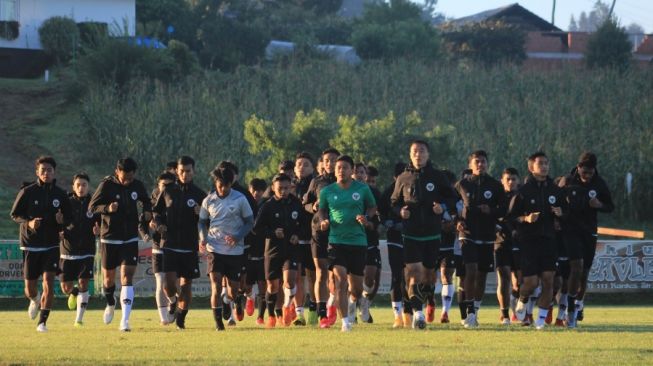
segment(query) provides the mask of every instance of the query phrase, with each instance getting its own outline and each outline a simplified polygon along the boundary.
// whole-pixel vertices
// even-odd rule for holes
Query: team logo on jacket
[[[229,211],[234,212],[235,210],[235,206],[231,205],[233,206],[228,206]]]
[[[60,205],[60,201],[57,199],[55,199],[52,201],[53,207],[58,208]]]
[[[120,195],[118,194],[116,194],[116,199],[120,199]]]
[[[279,218],[279,213],[275,213],[274,217],[275,215],[275,218]]]
[[[131,193],[131,197],[133,200],[137,200],[138,198],[138,193],[134,191]]]
[[[548,197],[548,200],[550,204],[555,204],[556,202],[556,197],[552,195]]]
[[[292,211],[291,215],[292,219],[296,220],[298,217],[298,212],[296,211]]]
[[[352,195],[352,199],[356,201],[360,200],[360,198],[361,198],[359,193],[358,192],[354,192]]]
[[[93,218],[93,213],[91,211],[87,211],[86,216],[86,217],[90,219]]]
[[[535,204],[535,199],[531,199],[530,202],[531,204]]]
[[[577,195],[575,194],[577,194],[575,190],[573,192],[572,190],[572,195],[575,196]]]
[[[195,199],[188,199],[187,202],[188,207],[194,207],[196,204],[197,203],[193,200]]]
[[[427,191],[431,192],[434,191],[435,187],[436,186],[432,183],[430,182],[428,183],[427,183],[426,187]]]
[[[490,199],[492,196],[492,192],[488,190],[484,192],[484,196],[486,199]]]
[[[589,197],[593,199],[594,198],[596,198],[597,194],[598,193],[594,190],[590,190],[588,194],[589,194]]]
[[[35,205],[38,205],[38,202],[40,201],[36,200],[34,202]]]

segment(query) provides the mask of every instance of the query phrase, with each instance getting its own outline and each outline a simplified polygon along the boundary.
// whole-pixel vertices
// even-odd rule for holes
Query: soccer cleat
[[[583,321],[584,319],[584,309],[582,308],[580,309],[579,309],[576,316],[576,320],[579,321]]]
[[[518,322],[518,320],[514,312],[513,313],[511,318],[511,322]]]
[[[104,314],[103,315],[103,319],[105,324],[109,324],[112,322],[114,315],[115,309],[115,305],[107,305],[105,308]]]
[[[67,302],[68,308],[70,310],[76,310],[77,304],[77,296],[72,294],[69,294]]]
[[[74,323],[74,327],[79,328],[83,327],[83,322],[79,321],[77,321]]]
[[[35,301],[30,300],[30,303],[28,309],[28,315],[32,321],[33,320],[37,317],[40,309],[39,303]]]
[[[168,319],[167,323],[170,324],[174,323],[176,321],[177,315],[177,301],[176,301],[173,303],[169,304],[168,309]]]
[[[240,298],[237,298],[235,302],[236,304],[236,317],[238,321],[243,321],[245,312],[244,313],[243,302]]]
[[[564,327],[565,325],[565,324],[564,320],[560,319],[556,319],[555,324],[556,327]]]
[[[252,316],[254,313],[255,307],[255,303],[253,299],[249,298],[247,298],[245,309],[247,316]]]
[[[545,319],[542,319],[538,317],[538,318],[535,322],[535,327],[537,330],[541,330],[544,329],[546,323]]]
[[[256,322],[257,325],[265,325],[265,322],[263,317],[257,317]]]
[[[440,322],[440,323],[445,324],[450,322],[448,317],[448,313],[446,311],[441,313]]]
[[[232,316],[232,312],[231,303],[226,301],[223,301],[223,319],[225,320],[229,320]]]
[[[428,304],[426,308],[426,320],[428,323],[432,323],[434,320],[435,307],[433,305],[429,304]]]
[[[470,329],[478,327],[479,324],[478,323],[476,319],[476,314],[474,313],[470,313],[471,314],[468,314],[466,320],[465,318],[464,327],[466,329]]]
[[[525,319],[521,321],[521,325],[526,327],[531,326],[532,322],[532,317],[528,315],[524,318]]]
[[[500,319],[501,324],[507,326],[511,325],[511,321],[510,318],[508,318],[501,316]]]
[[[318,316],[317,311],[310,311],[309,309],[308,316],[308,324],[311,325],[317,325],[318,323]]]
[[[369,315],[367,320],[366,323],[371,324],[373,323],[373,318],[371,314],[372,313],[367,314]]]
[[[235,327],[237,323],[236,324],[236,320],[232,317],[230,318],[229,319],[227,325],[231,327]]]
[[[175,319],[176,327],[178,330],[182,330],[186,329],[185,325],[185,321],[182,320],[181,317],[178,317]]]
[[[341,329],[341,332],[351,332],[352,328],[352,324],[349,322],[343,322]]]
[[[552,316],[553,312],[553,306],[550,306],[545,320],[545,323],[550,325],[551,324],[553,320]]]
[[[407,313],[403,313],[402,316],[404,328],[408,328],[412,326],[413,321],[413,317],[412,314]]]
[[[370,304],[369,300],[366,296],[362,296],[359,300],[359,310],[361,321],[367,323],[368,321],[370,316],[369,309]]]
[[[526,317],[526,304],[519,300],[516,306],[514,314],[516,318],[516,320],[521,321],[523,322]]]
[[[321,329],[325,329],[330,328],[332,324],[331,323],[328,318],[329,317],[324,317],[319,320],[319,326]]]
[[[293,325],[296,326],[305,326],[306,324],[306,320],[303,315],[297,315],[296,319],[293,321]]]
[[[282,322],[283,326],[288,327],[292,322],[292,313],[290,307],[284,307],[286,306],[282,307]]]
[[[400,316],[396,316],[394,319],[393,325],[393,329],[403,328],[404,325],[403,322],[402,318]]]
[[[224,331],[225,329],[225,327],[222,319],[218,319],[216,322],[216,331]]]
[[[37,331],[38,332],[43,333],[48,332],[48,330],[45,324],[46,323],[39,323],[36,329]]]
[[[327,309],[327,318],[331,326],[334,325],[337,319],[337,310],[336,306],[329,306]]]
[[[413,323],[412,325],[413,329],[418,329],[422,330],[426,328],[426,322],[423,314],[415,314],[413,318]]]
[[[275,328],[276,324],[276,317],[272,316],[269,316],[265,325],[267,329],[270,329]]]
[[[121,321],[120,328],[118,329],[122,332],[130,332],[131,330],[130,326],[129,325],[128,321]]]

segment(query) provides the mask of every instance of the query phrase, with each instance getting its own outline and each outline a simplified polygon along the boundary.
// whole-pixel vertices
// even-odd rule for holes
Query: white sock
[[[121,286],[121,293],[120,298],[121,302],[122,316],[121,321],[126,323],[129,319],[130,315],[134,298],[134,290],[133,286]]]
[[[482,301],[483,300],[475,300],[474,303],[475,315],[477,319],[479,316],[480,309]]]
[[[442,288],[441,292],[442,304],[442,311],[448,313],[448,312],[451,307],[454,291],[454,285],[450,284],[448,285],[443,285]]]
[[[253,286],[252,289],[248,295],[248,298],[252,300],[253,301],[255,301],[256,297],[258,294],[258,286]]]
[[[298,317],[303,316],[304,312],[304,307],[302,306],[297,306],[295,310],[296,313]]]
[[[41,294],[39,291],[36,296],[32,298],[30,298],[30,301],[38,304],[40,303],[41,295]]]
[[[82,322],[84,313],[86,309],[88,303],[89,297],[89,292],[87,291],[85,292],[79,292],[77,298],[76,323],[77,322]]]
[[[566,293],[561,293],[560,295],[559,304],[558,308],[559,308],[557,319],[564,319],[568,305],[568,301],[567,300],[568,298]]]
[[[342,325],[345,326],[349,325],[352,322],[350,322],[348,317],[343,317],[341,321],[342,321]]]
[[[392,302],[392,307],[395,318],[400,317],[401,317],[403,310],[403,306],[401,301],[397,302]]]
[[[296,287],[290,288],[283,287],[284,297],[283,307],[290,307],[290,305],[296,293]]]
[[[168,314],[167,307],[169,304],[168,299],[165,294],[163,290],[163,285],[165,274],[166,273],[160,272],[155,274],[156,286],[155,293],[155,297],[159,315],[161,322],[167,322],[168,318]]]
[[[328,308],[329,307],[334,305],[335,301],[335,294],[330,293],[329,296],[327,303]]]
[[[584,304],[583,300],[576,300],[575,302],[576,306],[576,310],[578,311],[583,309],[584,305]]]
[[[539,307],[538,315],[539,319],[543,322],[546,318],[548,314],[549,310],[550,309],[546,308]]]

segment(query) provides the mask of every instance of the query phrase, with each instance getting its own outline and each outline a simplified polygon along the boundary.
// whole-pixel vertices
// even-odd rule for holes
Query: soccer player
[[[124,331],[131,331],[129,320],[134,297],[134,291],[132,282],[138,258],[139,218],[138,205],[142,204],[145,222],[151,220],[151,202],[143,183],[135,178],[137,164],[131,157],[118,160],[114,174],[104,178],[92,197],[89,205],[93,214],[100,214],[102,219],[100,238],[102,258],[103,290],[107,303],[104,314],[104,324],[109,324],[113,319],[115,308],[115,284],[116,268],[120,267],[121,292],[120,296],[122,313],[119,330]]]
[[[381,256],[379,248],[379,235],[378,228],[380,224],[380,217],[378,213],[368,219],[372,224],[372,229],[366,229],[367,242],[368,242],[367,248],[366,263],[364,271],[363,293],[359,301],[362,322],[373,323],[373,318],[369,311],[372,301],[377,294],[380,282],[381,264]],[[377,188],[376,183],[379,173],[375,167],[371,166],[366,167],[365,171],[365,180],[361,182],[367,183],[373,195],[376,203],[381,200],[381,194]],[[358,180],[362,177],[356,171],[353,178]]]
[[[433,284],[436,278],[435,268],[439,250],[441,238],[443,202],[455,220],[456,214],[455,206],[456,200],[456,194],[446,176],[443,172],[432,167],[429,158],[429,146],[427,142],[422,140],[415,140],[410,143],[409,152],[411,164],[396,180],[394,191],[391,198],[391,203],[393,208],[403,220],[403,227],[404,255],[406,266],[406,283],[408,295],[414,312],[413,321],[413,328],[424,329],[426,325],[423,309],[425,294],[434,292]]]
[[[443,214],[442,229],[442,242],[437,263],[440,270],[441,288],[442,310],[440,316],[440,323],[449,323],[448,313],[450,309],[455,293],[455,286],[453,280],[453,273],[456,267],[454,248],[457,237],[456,223],[446,210]],[[427,305],[427,322],[434,322],[434,310],[435,304],[433,298]],[[453,172],[446,170],[444,172],[454,188],[456,177]],[[458,201],[461,207],[463,201]]]
[[[242,269],[244,265],[244,237],[250,232],[254,221],[252,208],[243,194],[231,188],[234,181],[234,172],[228,168],[217,168],[212,171],[211,175],[215,188],[203,201],[200,211],[198,224],[200,252],[208,252],[208,272],[211,284],[211,305],[216,326],[216,330],[221,331],[225,329],[223,322],[223,304],[231,302],[235,299],[239,288]],[[223,276],[227,278],[229,286],[226,298],[222,296],[222,284]]]
[[[337,158],[336,162],[335,171],[337,182],[322,189],[319,196],[319,220],[321,231],[329,231],[329,256],[335,277],[336,301],[342,320],[342,332],[351,331],[355,316],[357,300],[362,296],[363,278],[367,245],[367,238],[364,230],[374,227],[368,219],[376,214],[376,204],[372,192],[366,184],[351,179],[354,163],[351,157],[344,155]]]
[[[556,268],[557,252],[557,244],[555,240],[555,221],[563,217],[566,209],[566,204],[563,192],[548,175],[549,171],[549,160],[545,153],[537,152],[528,157],[528,167],[530,174],[511,201],[507,217],[516,223],[520,247],[523,282],[520,291],[520,296],[515,312],[517,317],[521,322],[525,318],[528,299],[541,280],[541,292],[538,302],[539,311],[535,324],[537,329],[543,329],[553,295],[553,282]]]
[[[334,324],[336,314],[328,314],[332,316],[327,318],[327,300],[329,291],[327,285],[329,278],[329,265],[327,248],[328,246],[328,231],[321,228],[318,218],[316,214],[319,208],[319,203],[320,191],[326,186],[335,182],[336,180],[334,172],[337,157],[340,155],[336,149],[330,148],[322,151],[322,166],[324,173],[314,178],[311,182],[302,202],[309,215],[314,215],[312,221],[312,234],[311,245],[312,255],[316,269],[315,290],[314,288],[318,308],[317,308],[320,328],[327,328]]]
[[[89,184],[90,180],[87,174],[79,173],[74,176],[72,186],[73,192],[69,196],[69,202],[72,210],[73,220],[63,231],[62,239],[60,243],[60,254],[61,286],[63,293],[69,295],[68,306],[70,310],[77,310],[74,326],[78,327],[83,325],[83,316],[89,300],[88,283],[94,272],[94,260],[96,249],[95,239],[100,230],[99,223],[100,215],[94,215],[89,209],[90,196],[89,191]],[[76,288],[74,280],[79,284]]]
[[[264,235],[258,235],[251,231],[245,238],[245,245],[249,247],[247,251],[247,269],[246,288],[247,300],[245,308],[248,316],[253,315],[257,296],[258,298],[258,313],[256,321],[259,325],[264,325],[264,314],[266,307],[265,295],[266,289],[264,263],[265,239]],[[249,193],[253,196],[257,203],[257,210],[263,204],[264,200],[263,196],[268,187],[266,182],[262,179],[258,178],[253,178],[249,184]]]
[[[510,325],[511,323],[509,312],[510,308],[514,311],[517,299],[519,298],[519,285],[521,278],[518,261],[519,249],[514,237],[515,231],[511,222],[503,217],[499,219],[499,229],[496,236],[496,240],[494,246],[494,253],[497,272],[497,296],[501,313],[500,320],[503,325]],[[511,199],[516,194],[519,187],[520,177],[517,169],[510,167],[502,171],[501,181],[505,194],[504,206],[508,207]]]
[[[561,180],[560,186],[564,188],[570,210],[568,220],[563,220],[562,224],[563,234],[570,261],[570,275],[568,283],[568,326],[574,328],[577,320],[583,320],[583,301],[586,289],[588,276],[595,256],[597,236],[597,212],[609,213],[614,210],[614,205],[609,188],[606,183],[598,173],[596,155],[590,152],[583,152],[579,158],[576,166],[569,175]]]
[[[282,318],[279,322],[284,326],[289,326],[292,320],[292,316],[290,307],[296,293],[296,280],[297,260],[295,256],[297,252],[292,247],[298,245],[298,236],[303,208],[298,198],[291,194],[291,178],[284,174],[277,174],[272,181],[272,198],[265,202],[259,211],[253,231],[257,234],[265,236],[265,277],[267,284],[266,300],[269,316],[265,327],[273,328],[277,322],[276,306],[281,279],[283,279],[283,297]]]
[[[20,247],[23,252],[23,268],[25,284],[25,295],[31,301],[28,310],[28,314],[31,319],[35,319],[40,310],[40,315],[37,328],[37,332],[47,332],[46,325],[53,302],[54,294],[54,278],[59,268],[59,233],[63,226],[68,225],[72,220],[72,214],[69,201],[66,192],[56,185],[56,162],[51,156],[40,156],[35,163],[35,169],[37,181],[26,185],[18,192],[10,214],[14,222],[20,224]],[[42,276],[42,296],[38,296],[37,283]]]
[[[161,236],[160,244],[163,254],[162,269],[165,274],[164,290],[170,305],[170,312],[176,312],[174,317],[177,328],[181,330],[185,329],[185,320],[192,297],[192,280],[200,277],[197,252],[198,232],[197,228],[201,204],[206,196],[205,192],[193,183],[193,179],[195,171],[195,160],[188,156],[182,156],[177,161],[177,182],[165,185],[157,198],[153,208],[154,214],[153,220],[155,229]]]
[[[464,326],[467,315],[467,304],[465,300],[465,290],[464,286],[465,278],[465,266],[463,262],[463,257],[460,238],[459,240],[460,233],[456,230],[456,238],[454,242],[454,252],[455,272],[458,279],[457,300],[461,317],[461,324]],[[458,214],[458,216],[462,216],[463,204],[462,199],[459,198],[456,205]],[[467,168],[461,172],[461,179],[466,179],[472,175],[471,169]]]

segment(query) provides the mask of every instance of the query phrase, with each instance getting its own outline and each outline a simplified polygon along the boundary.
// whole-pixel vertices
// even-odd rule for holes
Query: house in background
[[[526,31],[562,31],[559,28],[523,7],[517,3],[486,11],[460,18],[447,22],[448,25],[459,26],[472,23],[493,22],[501,21],[505,23],[517,26]]]
[[[34,72],[41,67],[44,61],[44,57],[38,31],[43,22],[49,18],[56,16],[63,16],[71,18],[77,23],[88,22],[106,23],[110,34],[127,32],[129,36],[134,36],[136,19],[135,0],[0,0],[0,76],[11,76],[18,77],[33,76]],[[16,27],[17,32],[13,32],[12,27]]]

